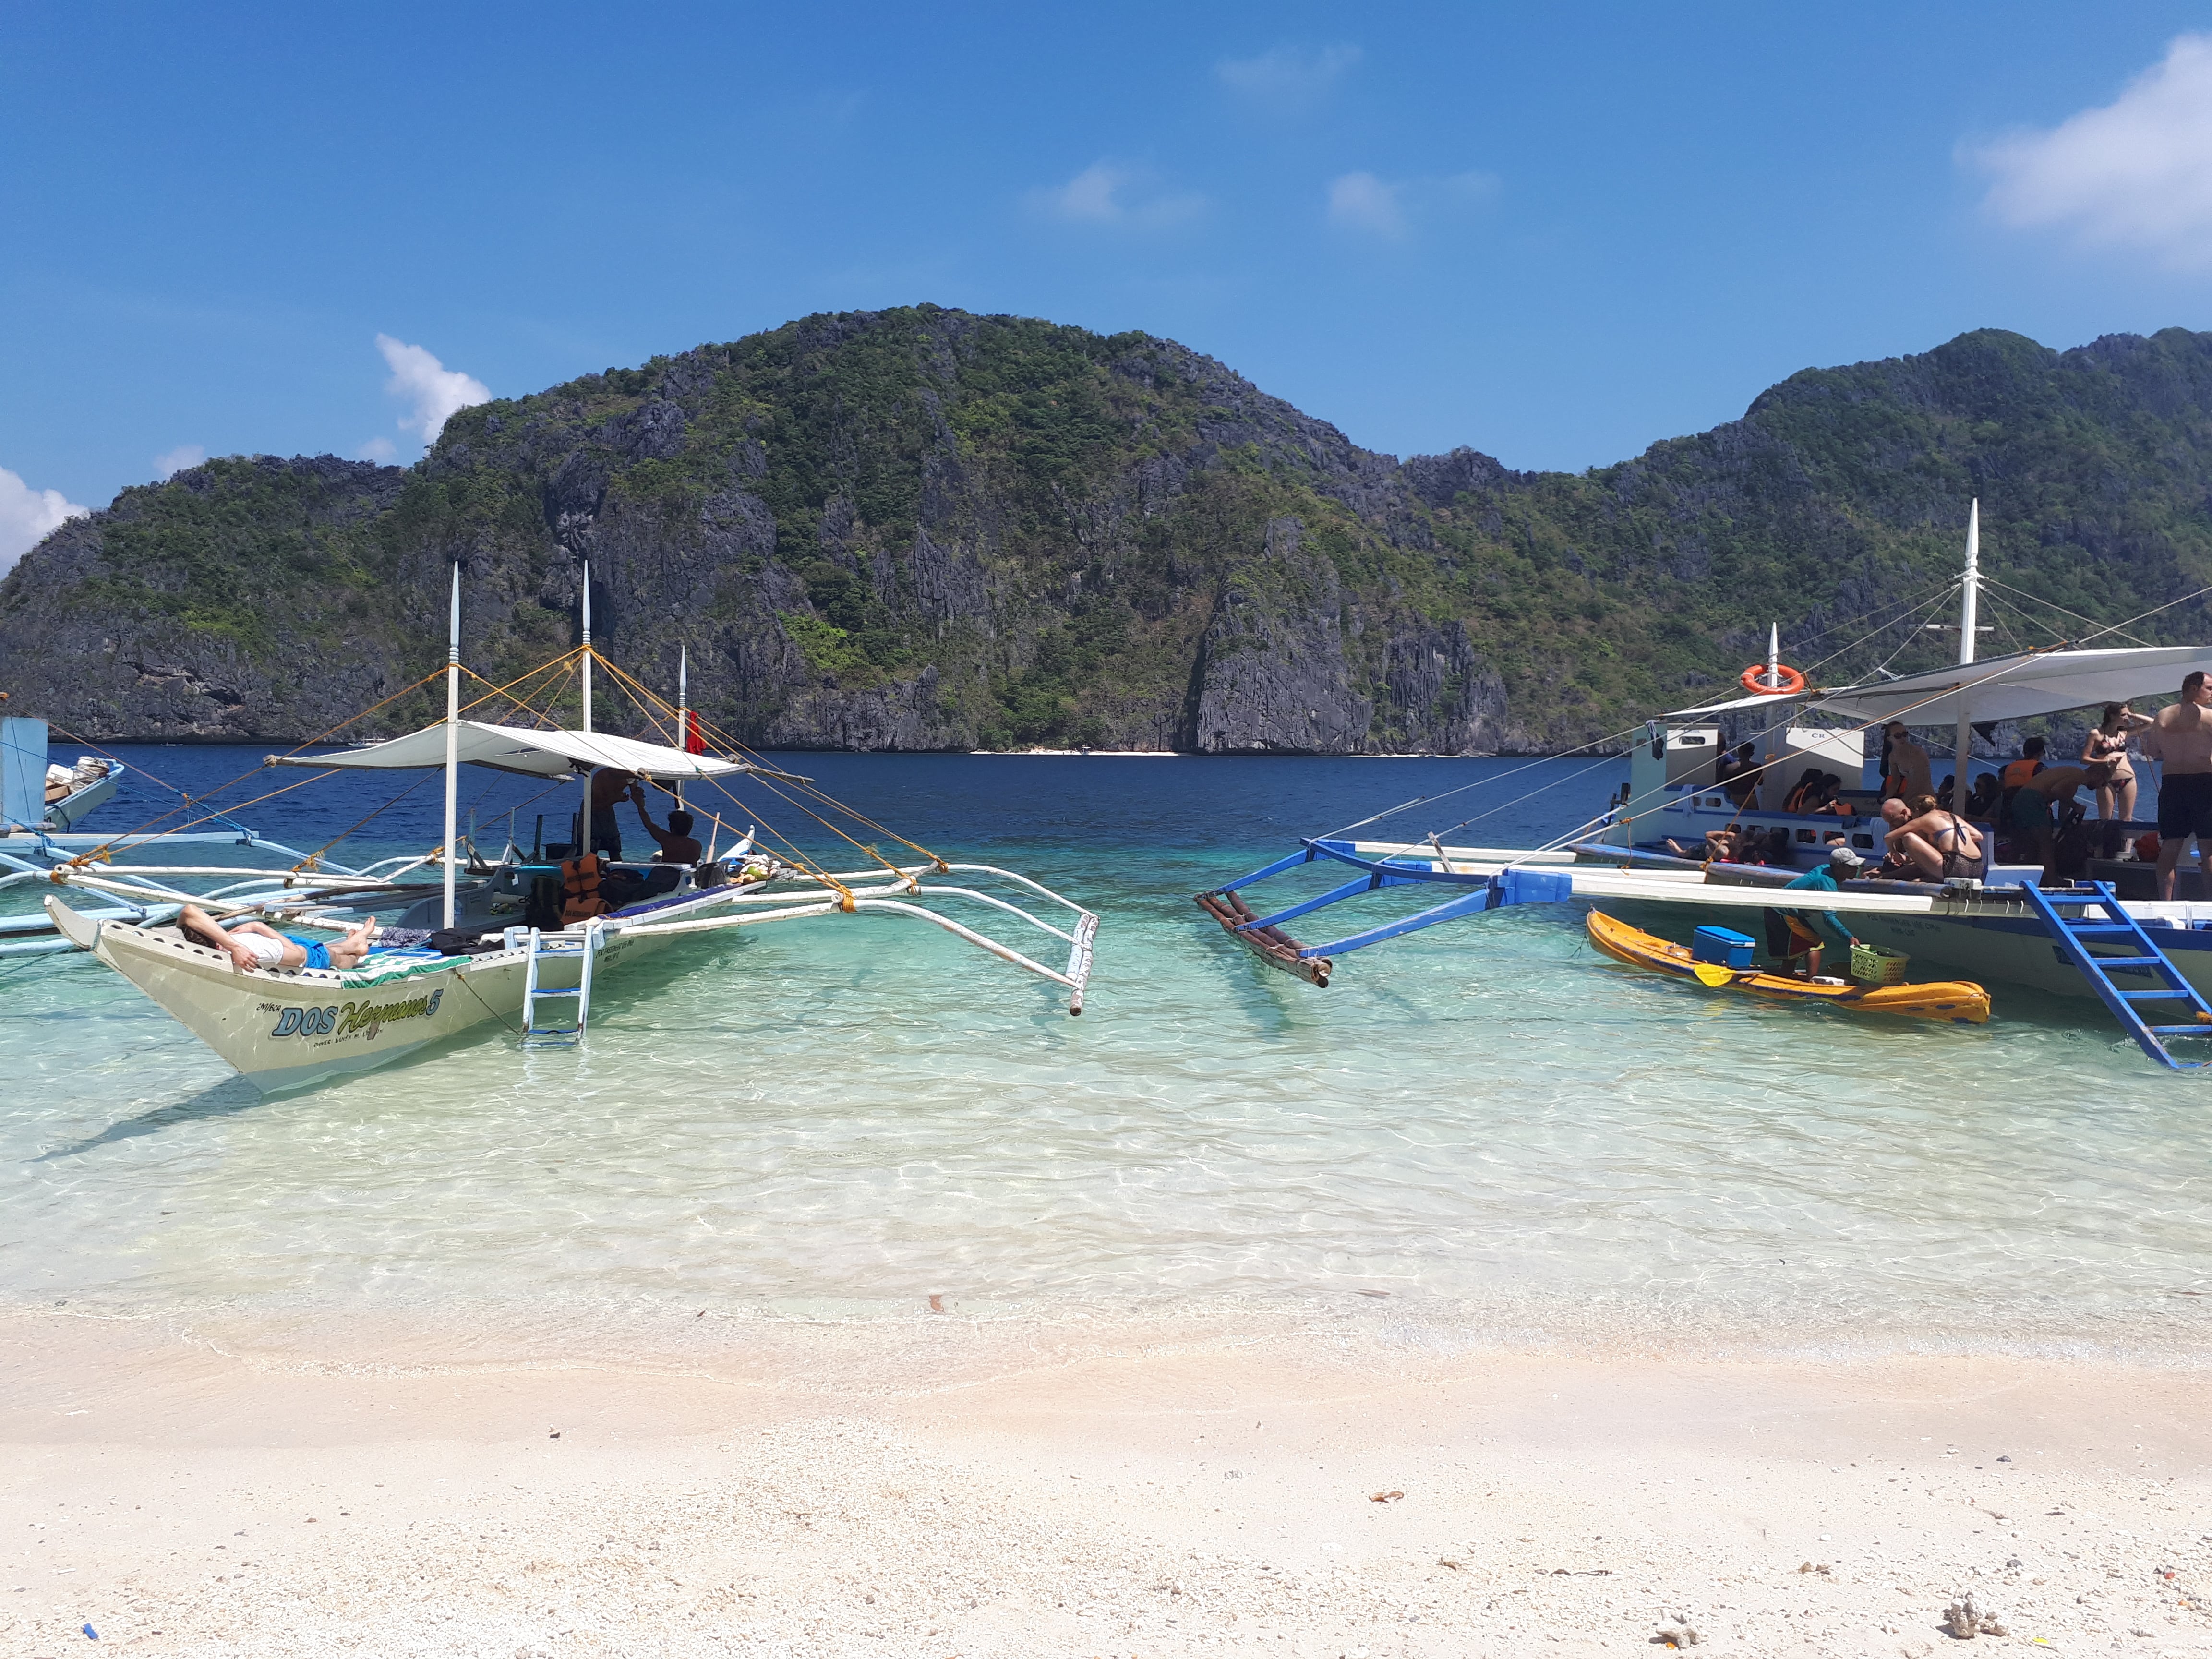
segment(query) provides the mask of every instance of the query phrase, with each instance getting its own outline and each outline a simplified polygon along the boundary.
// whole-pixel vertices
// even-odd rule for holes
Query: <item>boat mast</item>
[[[587,733],[592,730],[592,654],[589,563],[587,558],[582,564],[580,689],[581,699],[580,730]],[[570,857],[581,860],[592,850],[592,772],[586,769],[582,779],[583,796],[576,820],[577,830]]]
[[[1978,589],[1978,499],[1971,501],[1963,575],[1959,662],[1962,668],[1975,662]],[[1951,811],[1962,817],[1969,787],[1969,769],[1972,734],[1971,710],[1962,692],[1959,708],[1955,741],[1954,780]]]
[[[460,641],[460,566],[457,560],[453,565],[450,607],[446,735],[442,927],[450,930],[456,925],[456,861],[455,855],[458,780],[457,744],[458,740]]]
[[[1778,623],[1770,623],[1770,644],[1765,683],[1770,692],[1778,690],[1781,684],[1778,657]]]
[[[677,746],[687,751],[690,749],[688,700],[688,646],[679,645],[679,696]],[[675,782],[674,792],[677,807],[684,808],[683,780],[679,776]]]

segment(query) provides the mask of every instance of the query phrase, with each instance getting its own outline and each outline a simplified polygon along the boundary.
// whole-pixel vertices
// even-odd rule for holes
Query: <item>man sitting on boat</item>
[[[1756,763],[1754,744],[1747,742],[1740,744],[1733,752],[1722,755],[1716,764],[1716,784],[1739,810],[1746,806],[1759,786],[1765,769]]]
[[[240,920],[225,926],[196,906],[185,904],[178,917],[179,927],[187,936],[227,953],[241,973],[261,969],[347,969],[357,966],[369,952],[368,935],[377,927],[374,919],[365,920],[341,938],[328,941],[283,934],[258,920]]]
[[[2179,862],[2188,838],[2196,836],[2206,894],[2212,896],[2212,715],[2206,712],[2212,701],[2212,688],[2204,672],[2194,671],[2184,678],[2179,702],[2161,711],[2143,736],[2142,747],[2145,757],[2162,762],[2157,812],[2159,893],[2161,899],[2171,900],[2174,895]]]
[[[1893,825],[1885,836],[1888,850],[1910,866],[1911,876],[1931,881],[1960,878],[1979,878],[1983,871],[1983,850],[1979,834],[1969,824],[1941,806],[1933,796],[1923,795],[1909,805],[1910,816]]]
[[[656,827],[648,811],[641,785],[633,784],[629,795],[646,830],[658,845],[657,861],[664,864],[695,866],[702,860],[703,848],[691,833],[695,823],[691,813],[679,808],[668,813],[666,832]]]

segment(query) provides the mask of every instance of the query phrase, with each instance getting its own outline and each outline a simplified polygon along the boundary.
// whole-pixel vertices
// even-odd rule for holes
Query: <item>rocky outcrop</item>
[[[1346,753],[1363,748],[1373,717],[1373,702],[1353,691],[1342,631],[1343,593],[1337,573],[1326,557],[1304,544],[1299,520],[1285,515],[1268,522],[1259,557],[1233,570],[1224,582],[1202,643],[1190,746],[1201,753],[1258,752]]]
[[[87,739],[375,736],[435,715],[450,568],[464,570],[465,661],[501,685],[579,641],[587,568],[595,646],[662,697],[688,653],[694,706],[749,745],[891,750],[1076,744],[1243,752],[1507,752],[1598,742],[1733,679],[1773,621],[1789,654],[1835,681],[1936,647],[1855,634],[1948,577],[1970,499],[1983,499],[1984,568],[2091,616],[2154,615],[2131,631],[2154,641],[2203,633],[2200,607],[2168,605],[2212,581],[2212,335],[2113,336],[2065,354],[1995,331],[1967,335],[1924,356],[1793,375],[1734,422],[1582,476],[1515,472],[1471,448],[1397,462],[1174,343],[923,307],[823,316],[461,412],[418,465],[404,470],[321,458],[216,460],[61,526],[0,582],[0,690]],[[662,712],[611,671],[600,676],[599,721],[646,732]],[[516,684],[517,710],[574,719],[574,686],[557,677]]]

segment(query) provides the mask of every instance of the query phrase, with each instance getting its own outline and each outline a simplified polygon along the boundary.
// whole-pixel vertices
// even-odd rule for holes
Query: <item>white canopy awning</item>
[[[1785,696],[1755,696],[1674,712],[1673,719],[1802,702],[1807,712],[1832,714],[1857,723],[1899,720],[1911,726],[1954,726],[1962,715],[1977,722],[2026,719],[2111,702],[2178,694],[2183,677],[2196,668],[2212,672],[2212,647],[2172,647],[2030,653],[1954,665],[1886,682]]]
[[[558,779],[590,768],[611,767],[662,780],[706,778],[750,771],[750,765],[601,732],[520,728],[463,720],[458,723],[457,757],[460,763],[531,775]],[[426,769],[445,765],[447,729],[443,722],[404,736],[336,754],[267,757],[268,764],[356,769]]]

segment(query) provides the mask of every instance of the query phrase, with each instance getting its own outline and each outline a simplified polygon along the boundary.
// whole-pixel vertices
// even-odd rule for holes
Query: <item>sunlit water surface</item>
[[[949,854],[1021,868],[1103,914],[1089,1012],[930,927],[878,917],[798,923],[684,945],[603,984],[583,1049],[522,1054],[496,1028],[412,1064],[264,1100],[111,972],[82,956],[0,967],[0,1298],[103,1312],[495,1316],[573,1342],[694,1306],[781,1317],[882,1320],[939,1304],[966,1314],[1096,1316],[1173,1307],[1286,1313],[1378,1291],[1424,1329],[1483,1337],[1842,1352],[1892,1347],[2199,1356],[2212,1306],[2212,1084],[2153,1068],[2094,1009],[2000,987],[1993,1024],[1972,1030],[1765,1006],[1645,977],[1595,955],[1565,906],[1507,910],[1348,957],[1325,993],[1262,969],[1195,910],[1188,896],[1391,801],[1490,781],[1394,823],[1415,834],[1567,781],[1459,832],[1458,840],[1521,845],[1563,830],[1601,804],[1618,773],[1571,763],[806,756],[783,758],[874,816]],[[250,808],[246,817],[293,846],[313,846],[392,792],[339,781]],[[251,766],[258,751],[149,747],[125,757],[195,793]],[[404,801],[360,854],[434,841],[435,783]],[[127,828],[167,800],[141,784],[94,823]],[[471,781],[486,825],[536,785]]]

